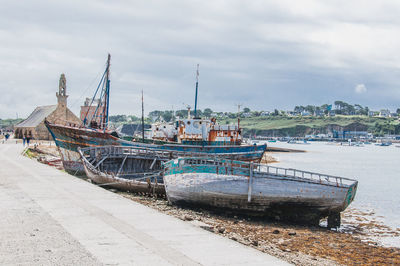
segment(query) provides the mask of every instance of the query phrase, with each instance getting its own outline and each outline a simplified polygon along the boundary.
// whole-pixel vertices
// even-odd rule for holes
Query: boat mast
[[[199,69],[199,64],[197,64],[196,79],[196,84],[195,99],[194,117],[195,118],[197,118],[197,103],[198,89],[198,85]]]
[[[144,102],[143,93],[143,89],[142,92],[142,140],[144,144]]]
[[[238,131],[240,128],[240,109],[241,105],[239,103],[238,106],[238,113],[237,117],[238,121]]]
[[[105,99],[105,103],[103,111],[104,118],[103,116],[103,122],[104,130],[107,129],[108,125],[109,117],[109,98],[110,80],[110,76],[109,78],[110,70],[110,59],[111,57],[109,53],[108,55],[106,73],[106,77],[105,82],[106,80],[105,96],[104,94]]]

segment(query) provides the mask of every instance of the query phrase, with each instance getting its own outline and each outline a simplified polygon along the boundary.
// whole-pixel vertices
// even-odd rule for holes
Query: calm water
[[[376,146],[373,144],[362,147],[330,145],[318,142],[307,145],[301,144],[291,144],[279,142],[267,144],[272,147],[278,147],[307,150],[307,153],[277,153],[272,155],[280,161],[277,166],[292,168],[340,176],[357,179],[359,182],[358,190],[354,202],[350,205],[356,209],[365,210],[373,210],[377,219],[394,229],[400,228],[400,149],[394,145],[387,147]],[[400,239],[397,240],[395,246],[400,246]]]

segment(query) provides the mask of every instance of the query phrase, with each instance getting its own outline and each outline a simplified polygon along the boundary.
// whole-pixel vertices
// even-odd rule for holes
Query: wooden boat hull
[[[119,189],[117,190],[123,191],[139,193],[153,194],[162,196],[165,195],[165,191],[164,184],[145,181],[132,180],[116,177],[112,175],[101,172],[94,169],[89,168],[87,164],[83,164],[85,172],[87,176],[93,183],[101,185],[105,187]]]
[[[59,151],[63,164],[65,170],[70,173],[77,175],[84,175],[85,173],[78,151],[78,147],[99,147],[109,145],[122,145],[122,143],[127,141],[121,140],[111,135],[110,133],[98,130],[93,130],[89,129],[58,125],[47,123],[45,123],[55,142]]]
[[[168,160],[165,158],[160,158],[158,154],[140,150],[135,153],[130,152],[128,155],[123,152],[126,150],[121,147],[107,146],[99,148],[78,149],[86,175],[91,181],[104,187],[114,188],[123,191],[151,194],[162,196],[166,195],[162,177],[162,162]]]
[[[70,173],[75,174],[85,174],[83,166],[77,148],[92,147],[99,147],[112,145],[117,146],[139,147],[157,150],[162,150],[173,153],[190,153],[205,154],[223,156],[237,160],[252,161],[260,161],[266,149],[266,145],[229,146],[217,146],[213,145],[207,146],[178,145],[168,144],[162,145],[142,143],[123,140],[112,135],[107,131],[82,128],[51,124],[47,122],[45,123],[57,146],[61,156],[65,170]]]
[[[164,181],[167,197],[170,203],[182,205],[198,205],[226,209],[240,213],[267,216],[295,222],[316,224],[322,218],[334,213],[338,214],[348,206],[354,198],[357,188],[357,181],[349,186],[335,184],[328,182],[319,183],[314,181],[282,175],[274,175],[255,171],[250,178],[243,173],[249,172],[250,168],[241,168],[242,174],[236,169],[214,164],[210,165],[185,165],[171,169],[168,165],[173,161],[169,161],[164,174]]]

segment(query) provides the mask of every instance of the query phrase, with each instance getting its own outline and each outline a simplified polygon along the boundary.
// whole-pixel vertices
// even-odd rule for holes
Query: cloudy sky
[[[111,114],[140,114],[140,92],[144,90],[146,110],[184,109],[186,105],[194,106],[195,72],[196,64],[200,64],[199,101],[198,106],[202,109],[208,107],[218,111],[234,111],[238,103],[255,110],[291,109],[296,105],[332,103],[335,99],[376,108],[386,107],[394,110],[400,106],[400,1],[345,0],[341,1],[237,0],[189,1],[166,0],[128,1],[117,0],[109,1],[57,1],[53,0],[13,1],[0,0],[0,118],[26,117],[36,106],[55,104],[60,73],[65,73],[67,81],[68,104],[76,114],[85,97],[92,96],[104,66],[108,52],[112,55],[111,78]]]

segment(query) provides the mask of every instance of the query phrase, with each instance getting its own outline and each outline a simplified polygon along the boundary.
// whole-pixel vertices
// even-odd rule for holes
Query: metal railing
[[[245,169],[252,169],[251,171],[255,179],[256,178],[265,175],[299,180],[306,181],[310,181],[314,183],[327,184],[339,186],[349,186],[358,181],[348,178],[336,176],[301,170],[289,168],[285,168],[270,166],[265,164],[228,160],[211,160],[204,158],[180,158],[179,160],[185,162],[178,165],[182,166],[185,164],[201,166],[210,166],[210,165],[228,168],[230,173],[234,173],[240,175],[250,176],[250,171]],[[216,173],[220,173],[218,168],[216,167]]]

